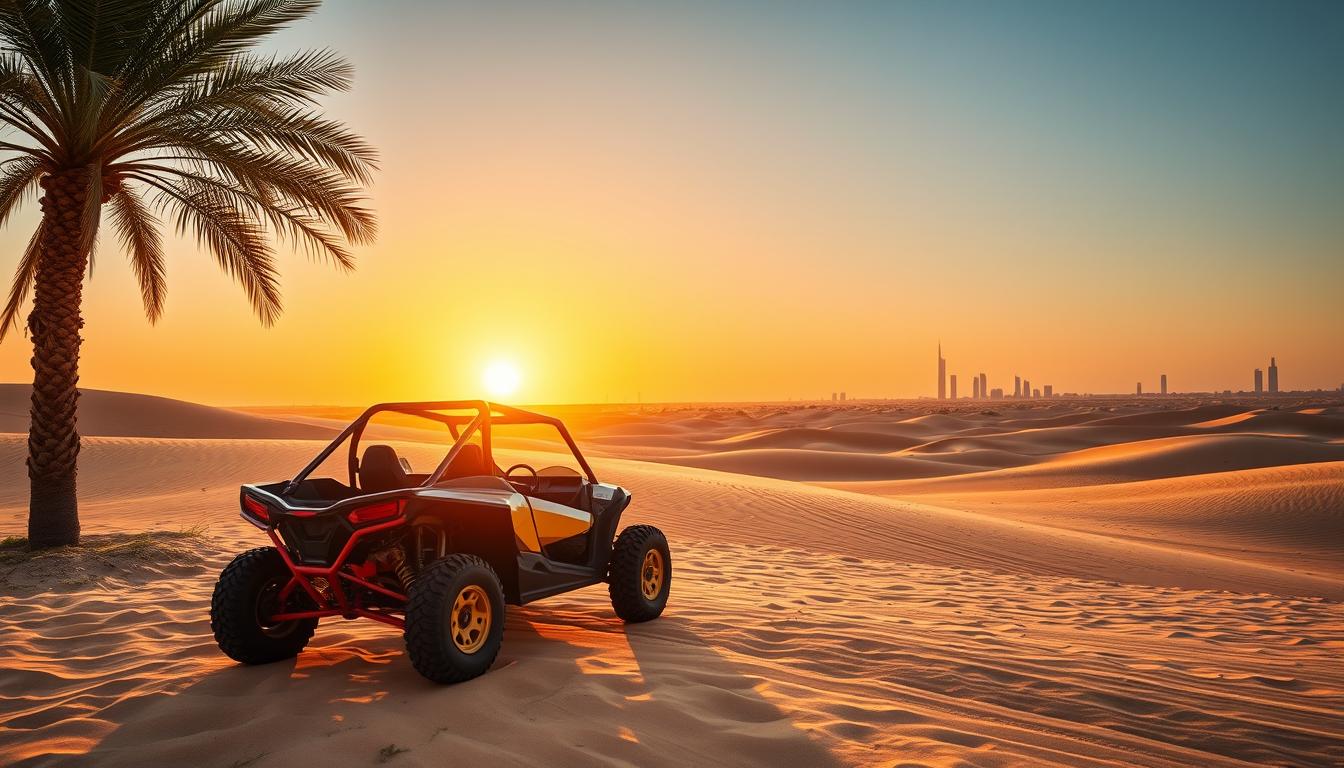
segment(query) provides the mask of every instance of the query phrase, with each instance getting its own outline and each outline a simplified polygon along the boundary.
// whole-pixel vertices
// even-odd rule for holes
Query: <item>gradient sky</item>
[[[87,290],[82,384],[222,404],[360,404],[377,400],[476,396],[488,361],[511,358],[524,372],[518,402],[722,400],[933,395],[937,340],[967,395],[973,371],[1010,390],[1014,373],[1062,391],[1122,392],[1168,373],[1173,390],[1248,389],[1252,370],[1277,355],[1284,388],[1339,387],[1344,381],[1344,3],[1249,2],[513,3],[329,2],[313,19],[274,39],[278,51],[330,45],[356,64],[356,89],[328,105],[383,151],[383,168],[371,193],[383,232],[351,275],[289,255],[282,262],[287,312],[271,330],[254,320],[243,295],[192,242],[172,244],[167,314],[155,327],[146,323],[125,258],[106,247]],[[0,381],[30,381],[28,341],[19,334],[0,343]],[[36,221],[33,205],[0,235],[3,270],[11,270]]]

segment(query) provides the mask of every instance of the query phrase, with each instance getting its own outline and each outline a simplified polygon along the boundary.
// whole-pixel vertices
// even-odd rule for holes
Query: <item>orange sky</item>
[[[374,12],[373,4],[334,3],[274,44],[280,50],[329,44],[353,59],[358,76],[355,92],[332,100],[331,110],[379,145],[385,159],[372,195],[383,233],[349,276],[291,255],[282,263],[287,310],[275,328],[263,329],[241,294],[191,242],[172,245],[168,309],[157,327],[145,323],[125,259],[107,247],[87,288],[83,385],[146,392],[217,404],[324,404],[481,395],[481,370],[493,359],[512,359],[523,373],[518,402],[716,400],[933,395],[937,340],[967,395],[973,371],[1010,390],[1014,373],[1063,391],[1120,392],[1168,373],[1173,390],[1249,388],[1251,370],[1278,356],[1284,388],[1339,387],[1344,381],[1344,243],[1341,133],[1317,134],[1312,117],[1339,115],[1341,89],[1318,91],[1277,51],[1271,72],[1241,45],[1192,47],[1182,38],[1147,40],[1153,72],[1142,72],[1121,46],[1089,45],[1062,22],[1025,31],[926,10],[913,20],[860,4],[843,15],[796,9],[769,23],[705,7],[461,9],[406,2],[398,14]],[[0,380],[30,381],[27,340],[17,335],[0,344]],[[32,205],[0,235],[7,270],[36,222]],[[1241,78],[1235,67],[1280,75],[1300,93]],[[1276,34],[1250,22],[1240,35]]]

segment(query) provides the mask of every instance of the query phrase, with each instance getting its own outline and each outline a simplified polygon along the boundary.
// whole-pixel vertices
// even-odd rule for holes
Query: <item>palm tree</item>
[[[34,371],[28,461],[30,484],[29,542],[34,549],[79,542],[75,465],[79,449],[76,414],[82,282],[91,265],[104,209],[138,281],[146,315],[154,323],[164,309],[165,278],[161,215],[171,218],[178,234],[191,234],[241,286],[264,326],[273,324],[282,308],[271,239],[286,239],[343,269],[354,268],[348,245],[370,242],[375,232],[375,215],[363,206],[362,190],[374,169],[376,154],[362,138],[315,110],[318,96],[350,87],[353,68],[329,50],[314,50],[282,58],[249,52],[262,38],[316,10],[318,0],[0,0],[0,127],[9,128],[0,147],[0,225],[40,188],[41,220],[19,261],[0,321],[0,337],[19,326],[17,318],[31,290],[34,299],[27,323]]]

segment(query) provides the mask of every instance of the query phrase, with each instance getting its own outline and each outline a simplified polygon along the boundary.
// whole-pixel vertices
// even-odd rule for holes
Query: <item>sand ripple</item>
[[[491,675],[463,687],[435,688],[419,681],[406,663],[396,631],[340,621],[324,623],[313,648],[295,664],[249,669],[230,664],[212,646],[204,613],[213,574],[226,555],[216,552],[192,575],[0,600],[8,631],[0,641],[0,758],[9,763],[110,765],[235,764],[282,765],[312,749],[351,751],[370,764],[386,742],[408,748],[407,766],[472,755],[527,764],[587,764],[598,755],[643,765],[897,762],[907,765],[1236,765],[1241,761],[1309,766],[1344,762],[1337,714],[1344,706],[1344,608],[1332,601],[1115,584],[893,562],[770,547],[678,542],[673,606],[661,621],[628,628],[613,619],[602,590],[590,590],[510,612],[505,651]],[[299,711],[282,741],[258,732],[254,724]]]

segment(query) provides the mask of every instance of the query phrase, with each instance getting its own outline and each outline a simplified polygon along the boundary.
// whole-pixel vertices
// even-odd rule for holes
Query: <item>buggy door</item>
[[[593,525],[591,510],[591,487],[556,426],[545,423],[512,424],[495,422],[492,429],[492,455],[495,463],[510,473],[508,479],[515,489],[526,496],[531,507],[536,531],[544,554],[552,559],[574,563],[582,562],[586,556],[588,535]]]

